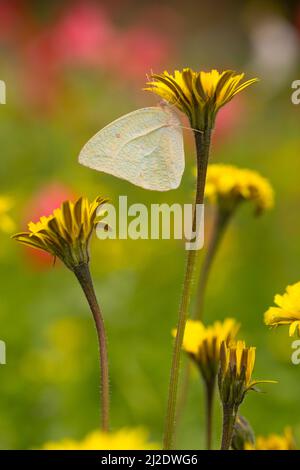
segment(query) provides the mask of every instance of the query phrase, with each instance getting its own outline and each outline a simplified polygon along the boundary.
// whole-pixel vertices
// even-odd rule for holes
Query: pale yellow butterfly
[[[180,184],[185,165],[184,154],[183,138],[180,120],[173,108],[165,104],[160,106],[143,108],[132,112],[121,117],[105,127],[92,137],[81,150],[79,157],[79,162],[87,167],[113,175],[146,189],[164,191],[177,188]]]

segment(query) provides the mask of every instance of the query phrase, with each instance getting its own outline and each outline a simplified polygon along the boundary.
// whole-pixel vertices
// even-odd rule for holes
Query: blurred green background
[[[285,425],[292,425],[300,444],[300,419],[299,415],[300,369],[291,363],[291,341],[286,328],[270,331],[263,325],[263,313],[272,302],[275,293],[282,293],[287,285],[300,280],[300,231],[299,210],[300,184],[299,108],[291,103],[291,83],[299,77],[300,4],[296,2],[232,1],[132,1],[128,0],[51,2],[13,0],[0,2],[0,77],[7,85],[7,104],[0,106],[1,177],[1,196],[10,197],[12,205],[9,214],[15,227],[8,228],[0,212],[0,260],[1,264],[0,337],[7,344],[7,364],[0,367],[0,447],[15,449],[38,447],[47,441],[68,437],[80,438],[98,426],[98,358],[96,337],[91,316],[75,278],[61,265],[38,253],[26,250],[9,239],[11,232],[26,228],[26,222],[48,214],[66,197],[108,195],[116,204],[119,195],[128,195],[129,203],[174,202],[192,202],[194,183],[194,149],[190,132],[185,130],[186,168],[180,189],[161,194],[147,191],[115,178],[80,166],[76,159],[82,146],[97,130],[124,113],[159,102],[155,96],[142,91],[148,72],[189,66],[195,69],[228,68],[246,72],[247,77],[258,76],[261,80],[220,112],[214,136],[212,161],[228,163],[257,170],[270,180],[276,192],[276,208],[259,218],[255,218],[251,207],[246,205],[240,210],[226,235],[211,274],[205,305],[205,321],[209,323],[233,315],[243,324],[240,335],[257,348],[256,378],[278,379],[279,385],[265,386],[266,394],[249,394],[241,409],[258,434],[281,433]],[[183,279],[185,254],[182,243],[177,241],[101,241],[93,239],[91,267],[99,299],[103,309],[109,339],[112,428],[144,425],[149,431],[152,440],[160,441],[163,429],[172,350],[171,329],[175,326]],[[201,381],[195,372],[177,441],[178,448],[203,448],[203,394]],[[220,439],[220,408],[216,405],[215,447]],[[207,209],[207,227],[211,215]]]

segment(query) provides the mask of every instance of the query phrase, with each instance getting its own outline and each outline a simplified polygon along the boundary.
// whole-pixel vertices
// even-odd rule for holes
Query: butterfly
[[[79,163],[90,168],[113,175],[130,182],[145,189],[160,191],[165,191],[177,188],[180,184],[185,164],[183,138],[180,120],[173,108],[164,103],[159,106],[142,108],[125,115],[109,124],[93,136],[83,147],[79,155]]]

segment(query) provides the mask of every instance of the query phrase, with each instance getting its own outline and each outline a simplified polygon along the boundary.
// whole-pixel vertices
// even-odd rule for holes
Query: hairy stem
[[[180,391],[177,405],[176,416],[176,427],[174,439],[176,443],[178,431],[183,414],[184,409],[188,398],[190,378],[191,378],[192,367],[191,361],[187,360],[183,367],[182,380],[180,386]]]
[[[203,263],[201,268],[197,290],[196,295],[195,310],[194,317],[198,320],[202,320],[203,315],[204,299],[205,294],[208,280],[211,269],[217,250],[226,228],[230,218],[230,212],[219,210],[221,209],[217,208],[215,214],[213,226],[211,236],[209,240],[207,249]]]
[[[213,408],[214,398],[215,384],[215,380],[211,381],[213,382],[205,382],[205,387],[206,409],[206,448],[207,450],[211,450],[212,440],[212,433],[213,425],[212,427],[213,417]]]
[[[229,407],[225,405],[223,405],[223,426],[222,435],[221,450],[229,450],[231,445],[232,438],[237,412],[231,407]]]
[[[222,212],[217,208],[215,213],[213,226],[211,236],[209,240],[206,254],[201,268],[197,291],[196,294],[196,299],[194,313],[193,317],[202,320],[203,312],[204,298],[208,279],[211,267],[224,232],[228,223],[230,217],[229,213]],[[187,398],[189,386],[191,365],[189,362],[185,365],[180,396],[177,411],[177,423],[180,421],[185,405]]]
[[[164,449],[171,449],[173,445],[175,426],[175,420],[177,397],[180,363],[180,358],[189,304],[192,290],[192,286],[197,250],[189,250],[187,257],[186,268],[182,296],[179,311],[177,329],[177,334],[174,343],[169,389],[167,409],[163,445]],[[196,214],[197,214],[196,208],[197,204],[203,204],[207,167],[209,155],[211,133],[210,129],[203,132],[194,132],[197,156],[197,182],[193,221],[193,232],[197,230],[196,224],[197,220]]]
[[[99,346],[100,360],[100,374],[101,380],[100,395],[101,417],[101,429],[106,432],[109,430],[109,383],[108,362],[107,345],[106,336],[103,318],[96,296],[88,264],[82,264],[74,268],[74,273],[78,280],[82,288],[91,310],[94,320],[96,328]]]

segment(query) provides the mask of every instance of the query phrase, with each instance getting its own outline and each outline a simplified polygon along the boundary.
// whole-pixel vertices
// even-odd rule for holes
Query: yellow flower
[[[289,335],[293,336],[297,330],[300,336],[300,281],[292,285],[286,287],[286,292],[282,295],[277,294],[274,299],[274,303],[279,307],[270,307],[265,313],[264,318],[265,324],[269,326],[276,327],[279,325],[290,325],[289,331]]]
[[[223,404],[230,408],[237,409],[242,402],[247,391],[251,390],[255,390],[255,385],[261,383],[277,383],[274,381],[258,380],[251,380],[255,362],[255,347],[246,347],[244,340],[229,344],[228,346],[225,341],[221,344],[220,357],[219,384],[220,396]]]
[[[236,207],[239,202],[250,200],[254,203],[256,214],[260,214],[266,210],[272,208],[274,201],[274,193],[269,181],[256,172],[248,169],[241,169],[231,165],[213,164],[208,166],[205,194],[206,199],[213,203],[217,204],[224,209],[230,211]]]
[[[13,205],[13,203],[12,199],[6,196],[0,196],[0,229],[2,232],[9,233],[13,232],[15,229],[15,224],[8,212],[10,211]]]
[[[271,434],[268,437],[258,436],[255,444],[249,443],[245,443],[245,450],[296,450],[294,438],[292,430],[290,427],[286,427],[284,431],[283,435]]]
[[[74,203],[70,201],[64,202],[59,209],[54,210],[53,214],[47,217],[43,216],[37,223],[29,222],[28,227],[29,231],[16,234],[13,238],[22,243],[48,252],[62,260],[68,268],[73,269],[77,266],[84,263],[88,263],[89,259],[89,255],[88,251],[90,239],[95,226],[98,221],[97,216],[97,209],[108,200],[104,198],[98,197],[90,203],[86,197],[81,197]]]
[[[86,328],[82,318],[63,317],[56,320],[52,323],[47,325],[45,332],[46,337],[42,347],[34,347],[28,350],[22,359],[22,372],[27,380],[36,383],[45,382],[55,384],[73,381],[82,380],[87,367],[78,358],[87,347],[88,338]],[[32,366],[33,362],[35,365],[34,369]]]
[[[150,450],[159,448],[158,444],[148,442],[148,433],[142,428],[137,428],[133,429],[127,428],[123,428],[118,431],[109,433],[98,431],[92,432],[80,441],[69,439],[65,439],[58,442],[48,442],[43,447],[44,450]]]
[[[217,321],[213,325],[205,327],[202,322],[198,321],[190,320],[187,321],[183,341],[183,348],[191,357],[199,367],[205,381],[211,381],[215,379],[219,365],[221,343],[224,341],[228,343],[236,336],[239,326],[234,319],[229,318],[221,322]],[[172,332],[174,337],[176,335],[176,329]]]
[[[154,92],[168,102],[178,107],[178,109],[187,115],[193,128],[200,130],[208,128],[213,128],[216,115],[219,109],[227,103],[237,94],[258,80],[255,78],[242,82],[244,74],[236,74],[234,71],[228,70],[221,72],[214,70],[207,72],[202,71],[196,72],[189,68],[185,68],[181,71],[176,70],[173,75],[166,71],[160,74],[152,74],[145,90]]]

